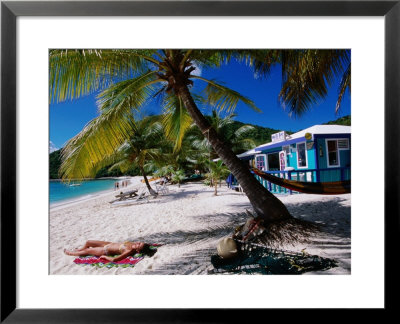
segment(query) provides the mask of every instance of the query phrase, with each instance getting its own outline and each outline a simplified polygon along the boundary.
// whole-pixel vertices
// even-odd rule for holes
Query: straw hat
[[[236,243],[232,238],[228,237],[222,239],[218,242],[217,249],[218,254],[220,257],[225,259],[233,257],[238,253]]]

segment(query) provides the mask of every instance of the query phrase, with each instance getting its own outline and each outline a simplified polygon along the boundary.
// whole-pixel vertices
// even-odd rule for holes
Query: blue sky
[[[262,79],[255,79],[253,73],[250,68],[242,64],[232,63],[219,69],[199,71],[204,78],[221,81],[227,86],[253,100],[263,113],[255,112],[240,102],[235,112],[237,115],[236,120],[243,122],[281,130],[297,131],[318,124],[324,123],[351,114],[350,103],[350,96],[347,92],[342,102],[341,111],[336,116],[335,111],[339,80],[336,80],[330,89],[327,97],[312,108],[300,118],[289,117],[288,113],[279,105],[278,96],[281,86],[281,73],[279,67],[273,68],[269,77]],[[50,105],[50,141],[59,149],[71,138],[81,131],[87,123],[98,115],[96,104],[96,93],[76,100]],[[146,113],[159,114],[160,108],[156,102],[150,102],[144,109]],[[200,91],[204,88],[204,81],[194,80],[195,84],[193,90]],[[211,110],[204,110],[207,115]]]

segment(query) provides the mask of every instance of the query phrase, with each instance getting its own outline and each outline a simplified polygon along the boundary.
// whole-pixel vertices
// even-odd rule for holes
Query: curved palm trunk
[[[259,183],[247,167],[232,151],[229,146],[225,145],[219,138],[216,132],[210,125],[197,107],[186,85],[182,84],[175,88],[178,96],[182,98],[186,108],[196,124],[207,138],[214,149],[222,160],[239,182],[251,203],[257,216],[267,222],[277,221],[292,218],[289,212],[283,203]]]
[[[150,194],[154,196],[157,196],[157,194],[152,188],[150,185],[146,175],[145,171],[143,167],[139,167],[141,171],[143,177],[146,185],[148,189]]]

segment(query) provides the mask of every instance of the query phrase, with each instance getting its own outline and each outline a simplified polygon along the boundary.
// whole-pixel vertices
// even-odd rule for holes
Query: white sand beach
[[[177,185],[168,185],[169,193],[150,200],[146,203],[113,207],[109,203],[118,192],[112,190],[78,201],[54,205],[50,206],[50,275],[110,275],[185,274],[207,274],[213,267],[210,261],[211,255],[216,254],[216,247],[219,240],[232,234],[234,228],[244,223],[247,219],[246,210],[252,210],[246,195],[232,190],[223,185],[219,190],[218,196],[214,196],[214,189],[206,186],[200,182],[183,184],[179,189]],[[330,258],[338,261],[338,266],[325,271],[308,272],[305,274],[351,274],[351,215],[350,210],[351,194],[329,196],[297,194],[285,196],[279,196],[294,217],[315,222],[321,225],[321,231],[311,239],[311,242],[282,247],[283,249],[298,252],[304,249],[308,253]],[[73,264],[74,257],[63,254],[64,248],[71,249],[81,247],[87,240],[100,240],[118,242],[129,240],[163,244],[152,258],[146,257],[134,267],[122,268],[101,268]],[[144,186],[140,181],[141,177],[134,177],[130,186],[122,189],[125,191]]]

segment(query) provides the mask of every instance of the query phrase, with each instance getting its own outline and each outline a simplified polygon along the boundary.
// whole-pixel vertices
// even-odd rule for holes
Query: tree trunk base
[[[280,247],[283,245],[294,245],[297,243],[306,243],[310,242],[311,237],[321,230],[317,224],[307,221],[298,219],[293,217],[286,219],[267,222],[259,217],[254,218],[252,214],[247,211],[248,214],[251,218],[242,226],[238,229],[234,235],[237,239],[265,245],[269,247],[276,248]]]
[[[294,218],[289,219],[281,220],[271,222],[266,224],[264,222],[263,226],[265,230],[258,238],[259,242],[260,242],[271,247],[276,247],[288,244],[293,245],[297,243],[306,243],[310,242],[311,237],[315,236],[316,233],[320,231],[320,229],[318,225],[314,223],[307,221]]]
[[[157,197],[158,195],[158,194],[155,190],[151,189],[150,188],[149,192],[152,196]]]

